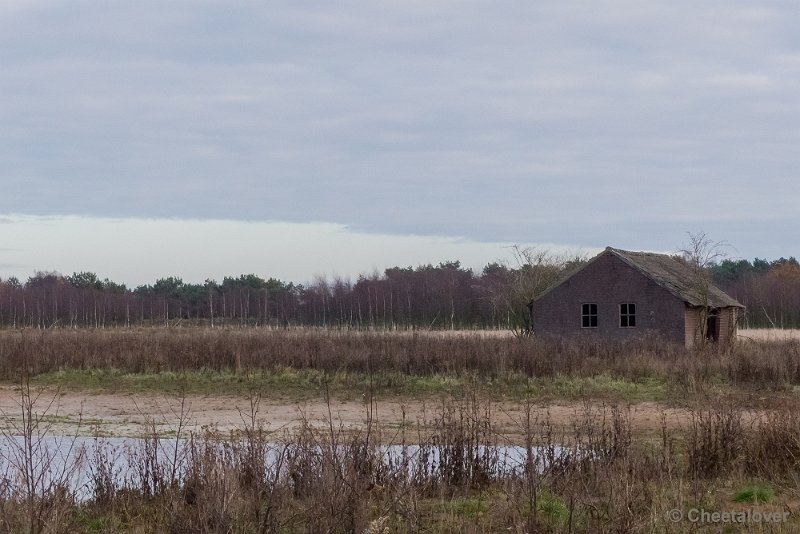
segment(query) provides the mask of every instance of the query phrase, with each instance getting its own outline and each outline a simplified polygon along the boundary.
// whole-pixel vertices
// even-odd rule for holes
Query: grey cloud
[[[49,2],[15,7],[0,22],[0,92],[2,189],[0,213],[76,213],[112,216],[166,216],[338,222],[369,231],[458,235],[487,240],[546,240],[604,244],[625,232],[663,243],[692,228],[720,223],[723,239],[751,236],[745,229],[779,219],[798,228],[800,191],[795,185],[800,135],[800,55],[795,11],[789,3],[754,8],[743,2],[662,2],[514,2],[502,9],[484,3],[340,3],[303,8],[296,4],[145,2],[116,4],[88,1],[73,7]],[[773,239],[790,241],[789,230],[778,228]]]

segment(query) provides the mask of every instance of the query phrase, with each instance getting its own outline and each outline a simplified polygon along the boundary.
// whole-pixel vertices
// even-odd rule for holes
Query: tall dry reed
[[[609,375],[634,380],[650,377],[668,377],[680,383],[701,382],[720,377],[735,383],[764,385],[769,387],[800,383],[800,341],[760,342],[743,342],[731,349],[708,348],[702,351],[692,351],[651,338],[625,342],[589,342],[503,337],[468,333],[441,336],[418,333],[364,332],[308,329],[299,331],[287,330],[182,328],[169,329],[147,328],[110,330],[0,330],[0,380],[16,379],[24,368],[32,375],[64,369],[115,369],[133,373],[197,370],[235,371],[285,368],[364,373],[396,372],[417,375],[470,373],[489,378],[515,373],[533,377]]]

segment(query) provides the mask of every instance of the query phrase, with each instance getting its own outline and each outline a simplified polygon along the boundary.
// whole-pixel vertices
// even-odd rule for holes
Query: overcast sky
[[[468,243],[488,262],[504,255],[508,243],[547,243],[588,250],[609,245],[632,249],[675,250],[686,241],[686,232],[702,230],[735,246],[734,255],[750,258],[800,255],[800,184],[800,16],[796,2],[680,1],[554,1],[260,2],[219,1],[3,0],[0,4],[0,215],[15,224],[0,224],[0,276],[46,267],[66,271],[80,259],[63,250],[105,246],[109,257],[91,270],[112,270],[117,249],[137,252],[129,270],[163,261],[165,276],[184,258],[211,257],[209,240],[191,240],[195,249],[173,249],[153,258],[146,243],[155,220],[194,233],[243,221],[265,230],[280,228],[285,241],[302,240],[313,222],[318,236],[335,227],[348,258],[374,258],[360,270],[381,269],[402,252],[406,265],[438,260],[452,251],[435,254],[424,243]],[[304,274],[352,269],[317,258],[312,251],[279,268]],[[128,237],[104,242],[87,230],[111,219],[128,221]],[[44,215],[66,230],[56,244],[47,232],[26,246],[19,236],[36,235],[42,219]],[[234,234],[222,238],[243,265],[253,244]],[[235,273],[252,270],[218,260],[208,270]],[[401,239],[392,245],[375,246],[376,235]],[[258,272],[268,275],[279,267],[265,259]]]

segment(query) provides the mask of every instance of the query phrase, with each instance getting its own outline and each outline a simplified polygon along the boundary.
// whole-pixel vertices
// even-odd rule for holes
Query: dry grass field
[[[775,341],[796,340],[800,340],[800,329],[741,329],[738,333],[740,339],[760,341]]]

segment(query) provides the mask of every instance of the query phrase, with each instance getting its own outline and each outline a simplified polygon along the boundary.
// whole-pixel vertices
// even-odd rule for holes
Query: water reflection
[[[180,439],[109,437],[100,438],[57,436],[48,435],[28,441],[18,436],[0,438],[0,467],[6,490],[15,486],[32,487],[37,494],[47,493],[56,486],[63,486],[81,502],[95,497],[100,485],[107,491],[144,488],[162,479],[183,483],[195,458],[202,457],[208,452],[213,452],[213,457],[236,464],[234,451],[249,453],[246,449],[255,447],[256,453],[263,456],[263,466],[267,472],[285,469],[285,459],[302,455],[322,458],[326,452],[334,451],[333,457],[343,458],[353,451],[340,444],[333,450],[328,444],[231,441],[203,439]],[[493,478],[520,475],[527,467],[541,471],[556,463],[570,462],[577,457],[577,450],[561,446],[533,447],[529,455],[525,447],[502,445],[453,446],[425,444],[375,446],[364,452],[366,457],[380,459],[380,469],[396,473],[405,470],[409,476],[444,476],[455,467],[468,470],[483,469]]]

